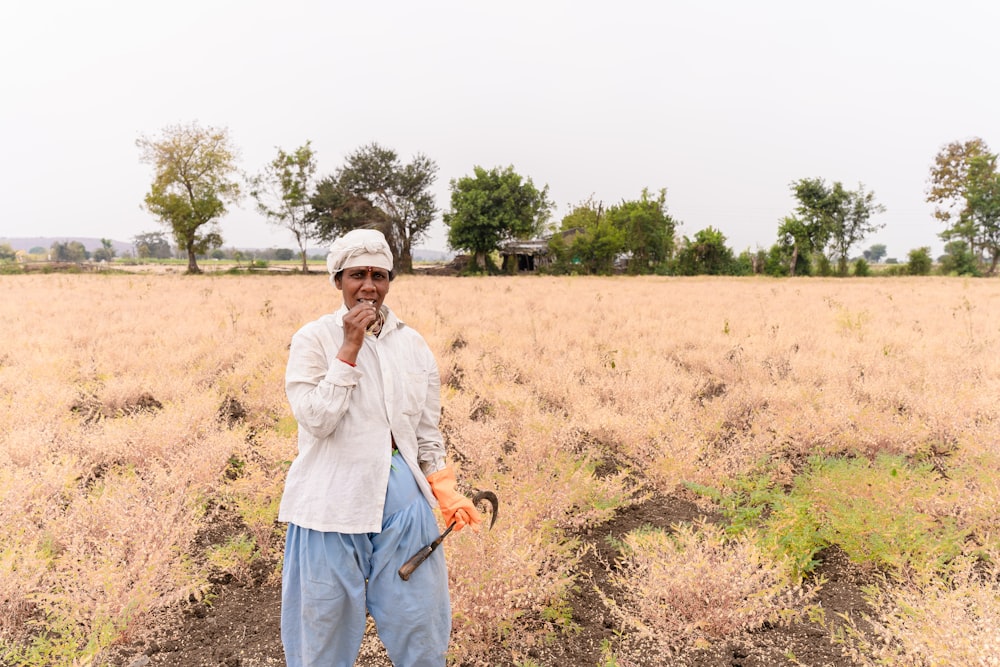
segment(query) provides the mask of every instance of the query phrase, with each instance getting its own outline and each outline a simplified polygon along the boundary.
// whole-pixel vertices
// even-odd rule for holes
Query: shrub
[[[874,612],[865,616],[862,622],[852,618],[837,636],[848,646],[857,664],[868,666],[950,665],[997,666],[1000,650],[1000,552],[994,552],[984,561],[977,558],[963,557],[953,562],[942,576],[926,581],[910,579],[900,582],[884,582],[882,586],[870,589],[868,597]]]
[[[977,259],[965,241],[957,240],[945,244],[945,254],[940,257],[941,272],[946,275],[964,275],[977,277],[981,275]]]
[[[929,275],[931,271],[933,264],[930,254],[930,248],[925,246],[915,249],[909,251],[908,255],[907,272],[911,275]]]
[[[803,612],[814,592],[790,584],[784,573],[784,568],[759,548],[753,532],[735,538],[727,536],[722,528],[708,523],[678,525],[673,535],[657,528],[632,531],[623,540],[625,551],[618,571],[611,576],[624,593],[624,605],[612,605],[613,612],[626,624],[655,639],[664,651],[706,640],[726,638],[773,623],[791,621]]]

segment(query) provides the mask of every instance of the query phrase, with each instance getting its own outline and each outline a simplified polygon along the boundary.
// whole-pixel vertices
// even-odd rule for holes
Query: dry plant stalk
[[[868,627],[862,632],[854,619],[850,619],[843,641],[852,648],[854,657],[863,665],[927,665],[966,665],[978,667],[996,667],[1000,660],[1000,553],[993,551],[985,562],[977,558],[965,557],[954,562],[948,578],[926,581],[906,580],[872,590],[870,596],[876,614],[866,619]]]
[[[493,488],[510,509],[490,535],[460,535],[446,547],[462,659],[486,663],[497,639],[522,645],[567,628],[563,602],[577,555],[574,537],[652,490],[670,494],[680,483],[718,484],[768,461],[778,484],[791,482],[812,454],[874,457],[889,454],[933,461],[953,489],[933,512],[954,517],[985,546],[997,544],[1000,494],[994,471],[998,465],[1000,358],[995,352],[1000,324],[1000,283],[941,278],[825,280],[536,277],[466,279],[403,275],[394,282],[387,303],[427,338],[439,361],[444,387],[444,433],[466,488]],[[0,276],[0,540],[0,647],[24,636],[25,622],[52,623],[68,616],[82,628],[77,659],[86,659],[85,646],[139,635],[149,611],[204,590],[209,566],[198,538],[214,515],[204,508],[231,500],[244,515],[242,531],[268,559],[281,552],[268,515],[294,452],[294,427],[282,389],[289,338],[300,325],[339,306],[339,295],[322,274],[305,276],[51,275]],[[712,540],[691,535],[689,549],[707,559]],[[969,618],[954,614],[947,620],[960,634]],[[995,613],[998,602],[988,596],[980,604]]]
[[[674,534],[658,529],[633,531],[624,538],[625,553],[620,568],[612,577],[623,592],[624,602],[611,607],[625,624],[654,639],[666,656],[682,647],[731,637],[760,627],[766,623],[788,622],[803,615],[815,593],[815,588],[795,586],[787,578],[787,567],[770,560],[749,534],[730,540],[719,526],[702,523],[697,525],[683,524],[676,527]]]

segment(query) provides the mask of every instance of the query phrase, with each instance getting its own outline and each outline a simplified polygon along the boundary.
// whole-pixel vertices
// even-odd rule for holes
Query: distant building
[[[565,244],[569,245],[576,236],[583,231],[580,227],[548,235],[538,239],[508,241],[502,244],[499,250],[502,271],[510,273],[525,272],[533,272],[553,263],[549,253],[549,241],[556,236],[561,236]]]

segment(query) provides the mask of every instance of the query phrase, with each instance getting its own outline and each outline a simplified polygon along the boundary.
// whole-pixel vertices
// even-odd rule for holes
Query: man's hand
[[[376,321],[377,317],[375,305],[366,301],[360,301],[343,315],[344,340],[337,356],[341,360],[351,364],[356,363],[358,353],[363,345],[367,327]]]
[[[456,481],[453,469],[449,466],[427,476],[427,480],[438,503],[446,525],[455,524],[453,530],[457,532],[467,525],[472,526],[473,530],[478,530],[482,519],[471,500],[456,490]]]

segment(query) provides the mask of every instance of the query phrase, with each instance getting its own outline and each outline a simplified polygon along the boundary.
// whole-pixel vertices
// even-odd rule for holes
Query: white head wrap
[[[327,267],[332,279],[333,275],[346,268],[358,266],[373,266],[391,271],[393,267],[393,257],[389,246],[384,236],[380,231],[369,229],[354,229],[339,238],[332,244],[327,259]]]

